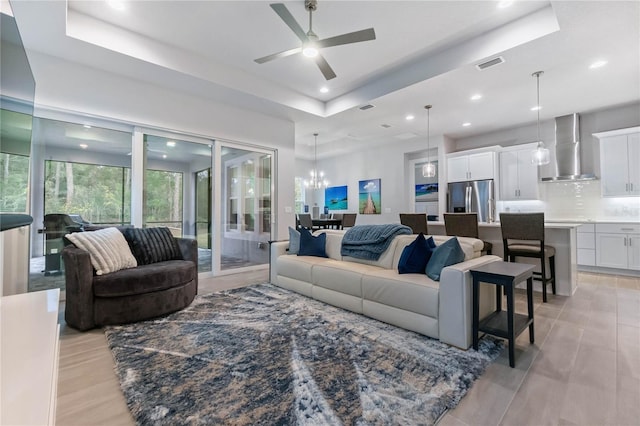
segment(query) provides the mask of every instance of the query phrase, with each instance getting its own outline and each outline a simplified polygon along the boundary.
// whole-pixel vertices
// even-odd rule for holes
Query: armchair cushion
[[[137,263],[136,259],[132,254],[128,244],[120,231],[113,227],[90,232],[82,232],[67,234],[66,238],[71,241],[74,245],[89,252],[92,266],[96,269],[96,275],[102,275],[124,269],[136,267]]]
[[[168,228],[164,227],[158,227],[156,228],[127,228],[122,231],[128,243],[131,250],[139,265],[145,265],[170,260],[182,259],[180,249],[175,239]]]

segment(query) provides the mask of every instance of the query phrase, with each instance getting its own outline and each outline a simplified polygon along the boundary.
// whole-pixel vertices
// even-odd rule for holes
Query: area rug
[[[128,407],[139,425],[231,424],[308,425],[399,424],[434,424],[446,410],[455,407],[471,386],[503,348],[499,340],[481,339],[479,350],[463,351],[423,336],[334,307],[268,284],[262,284],[197,297],[189,308],[160,319],[128,325],[106,327],[105,331]]]

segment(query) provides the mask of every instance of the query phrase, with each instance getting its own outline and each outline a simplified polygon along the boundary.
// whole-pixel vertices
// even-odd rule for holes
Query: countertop
[[[635,219],[630,217],[625,219],[622,218],[618,219],[599,219],[595,220],[591,219],[551,219],[544,221],[547,223],[554,223],[558,222],[565,223],[576,223],[580,224],[593,223],[595,224],[600,223],[623,223],[640,224],[640,218]]]
[[[567,229],[576,228],[585,222],[565,222],[545,221],[545,228],[556,229]],[[499,228],[501,223],[497,222],[487,223],[485,222],[481,222],[478,224],[479,228]],[[429,221],[427,226],[431,225],[444,226],[444,221]]]

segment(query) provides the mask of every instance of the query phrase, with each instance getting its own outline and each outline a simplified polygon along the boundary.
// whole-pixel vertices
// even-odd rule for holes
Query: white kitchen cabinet
[[[577,229],[577,265],[596,266],[596,253],[595,230],[595,224],[591,223],[580,225]]]
[[[640,196],[640,165],[638,165],[638,158],[640,158],[640,128],[635,128],[595,134],[600,140],[600,159],[602,194],[604,196]]]
[[[456,182],[474,180],[494,179],[495,152],[483,152],[474,154],[460,155],[452,155],[447,157],[447,172],[448,182]]]
[[[640,224],[626,224],[600,223],[596,225],[596,265],[603,267],[640,270]]]
[[[532,153],[537,144],[527,144],[515,149],[510,149],[502,151],[499,155],[500,177],[500,200],[531,200],[539,198],[538,187],[538,166],[532,163],[531,159]]]

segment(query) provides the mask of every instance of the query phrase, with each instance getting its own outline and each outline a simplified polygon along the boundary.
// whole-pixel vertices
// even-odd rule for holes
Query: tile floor
[[[528,331],[523,332],[517,340],[515,369],[509,367],[507,349],[483,374],[456,408],[442,417],[440,425],[640,425],[640,278],[587,273],[579,273],[579,288],[573,297],[550,296],[548,304],[541,304],[541,295],[535,293],[535,344],[529,344]],[[99,330],[81,333],[63,326],[61,335],[57,425],[88,425],[93,424],[130,425],[134,423],[128,411],[113,369],[113,364],[103,333]],[[200,284],[200,294],[213,291],[268,281],[268,271],[254,272],[204,280]],[[521,312],[527,312],[524,291],[518,291],[516,309]]]

